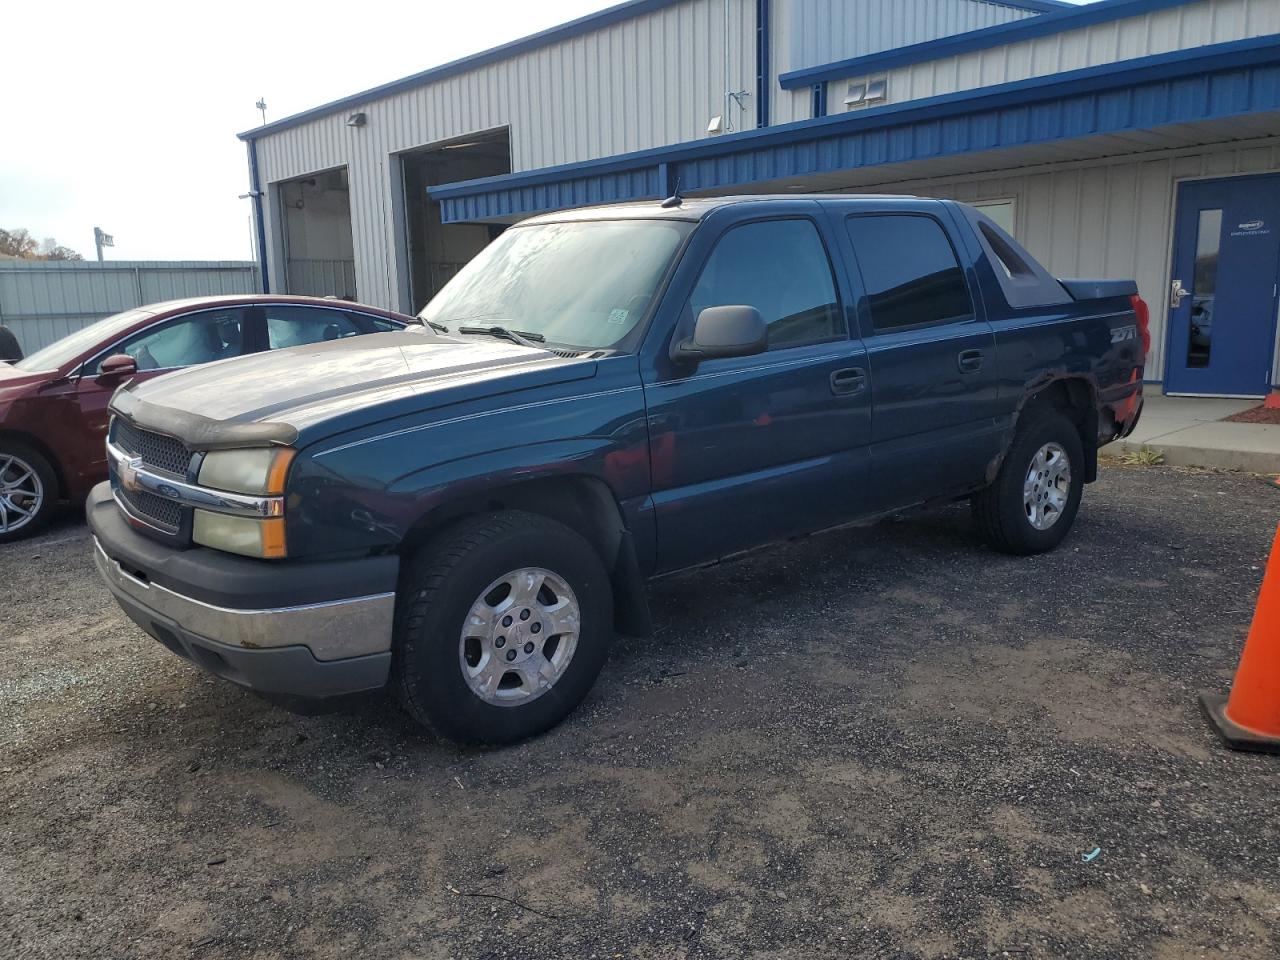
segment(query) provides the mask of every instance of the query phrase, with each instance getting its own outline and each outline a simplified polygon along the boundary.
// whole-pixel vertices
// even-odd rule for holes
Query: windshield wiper
[[[526,347],[533,347],[538,343],[545,342],[545,337],[538,333],[512,330],[500,325],[490,325],[486,326],[460,326],[456,332],[460,334],[485,334],[506,339]]]
[[[420,322],[428,326],[432,329],[438,332],[447,334],[449,331],[446,325],[436,321],[423,318],[419,318]]]

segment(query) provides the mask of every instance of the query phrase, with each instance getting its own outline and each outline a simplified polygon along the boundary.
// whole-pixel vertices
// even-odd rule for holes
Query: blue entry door
[[[1179,185],[1174,243],[1173,276],[1169,306],[1169,355],[1165,388],[1168,393],[1234,396],[1262,396],[1269,392],[1277,321],[1277,282],[1280,277],[1280,176],[1252,176],[1222,180],[1187,182]]]

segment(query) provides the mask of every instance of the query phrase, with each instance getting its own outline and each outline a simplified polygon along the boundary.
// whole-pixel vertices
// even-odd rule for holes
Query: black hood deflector
[[[142,428],[166,434],[180,439],[189,450],[198,451],[279,445],[292,445],[298,438],[298,430],[288,423],[219,421],[190,412],[162,406],[137,398],[126,386],[115,393],[110,404],[110,410],[127,418]]]

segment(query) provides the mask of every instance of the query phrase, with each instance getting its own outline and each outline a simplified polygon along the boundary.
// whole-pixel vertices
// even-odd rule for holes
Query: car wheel
[[[612,594],[607,572],[593,547],[576,532],[549,518],[517,511],[505,511],[462,522],[418,552],[402,577],[393,650],[392,689],[404,707],[417,720],[441,736],[459,743],[505,744],[535,735],[562,721],[585,697],[605,662],[613,633]]]
[[[23,444],[0,440],[0,543],[16,541],[36,534],[48,524],[57,505],[58,489],[56,476],[49,462],[38,452]]]
[[[994,548],[1011,554],[1024,555],[1047,551],[1057,546],[1071,529],[1082,497],[1084,460],[1082,443],[1076,426],[1060,411],[1048,411],[1019,427],[995,481],[972,498],[974,519],[985,540]]]

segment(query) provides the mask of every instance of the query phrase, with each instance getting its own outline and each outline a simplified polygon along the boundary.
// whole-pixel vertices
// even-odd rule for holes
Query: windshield
[[[672,220],[619,220],[542,224],[509,229],[472,260],[425,306],[420,315],[428,323],[444,325],[453,334],[460,327],[502,326],[526,335],[540,334],[547,342],[585,349],[616,347],[636,328],[680,244],[695,224]]]
[[[150,311],[136,309],[123,312],[96,322],[57,341],[14,364],[16,368],[28,371],[47,371],[54,370],[85,353],[93,350],[119,333],[151,315]]]

